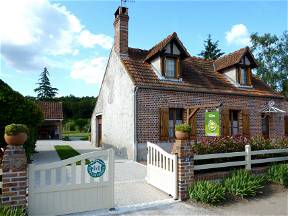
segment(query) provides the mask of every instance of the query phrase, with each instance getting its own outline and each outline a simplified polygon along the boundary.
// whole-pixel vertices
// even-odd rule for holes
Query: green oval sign
[[[106,166],[103,160],[99,159],[97,159],[89,163],[87,167],[87,171],[91,177],[95,178],[100,177],[105,173],[106,167]]]

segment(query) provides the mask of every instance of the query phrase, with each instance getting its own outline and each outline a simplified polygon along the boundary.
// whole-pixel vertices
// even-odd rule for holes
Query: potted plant
[[[175,126],[175,133],[176,139],[181,140],[185,140],[189,139],[189,136],[192,129],[190,125],[188,124],[179,124]]]
[[[5,133],[4,138],[5,140],[8,145],[23,145],[27,139],[27,137],[28,131],[29,131],[27,126],[23,124],[13,124],[15,123],[8,125],[5,128]]]

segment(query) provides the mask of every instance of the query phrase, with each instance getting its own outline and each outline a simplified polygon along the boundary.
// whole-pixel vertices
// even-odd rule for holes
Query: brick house
[[[44,120],[40,127],[38,129],[38,139],[62,139],[62,129],[63,113],[62,102],[50,102],[38,101],[37,103],[40,108],[42,111],[44,116]]]
[[[280,94],[272,90],[262,81],[253,75],[252,71],[257,68],[257,64],[250,49],[246,47],[224,56],[214,61],[191,56],[182,43],[176,33],[170,35],[149,50],[136,49],[128,47],[128,8],[120,7],[116,10],[114,25],[115,30],[114,45],[111,51],[106,70],[102,83],[97,102],[91,120],[91,142],[97,146],[111,146],[115,148],[117,153],[130,159],[141,160],[146,159],[146,142],[150,141],[159,145],[169,151],[174,140],[174,129],[176,124],[186,122],[192,125],[191,139],[198,139],[204,136],[204,117],[205,111],[220,110],[221,136],[227,136],[239,134],[248,137],[260,134],[268,138],[281,137],[287,134],[287,119],[288,101]],[[268,113],[263,111],[269,109],[275,107],[278,111]],[[270,100],[275,103],[269,105]]]

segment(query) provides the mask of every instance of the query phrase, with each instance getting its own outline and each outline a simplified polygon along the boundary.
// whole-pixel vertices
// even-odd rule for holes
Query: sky
[[[0,39],[1,45],[0,54],[0,78],[15,90],[26,96],[36,96],[35,90],[41,72],[46,66],[50,74],[51,85],[59,89],[59,96],[73,95],[78,96],[97,96],[100,88],[109,54],[113,43],[114,31],[113,24],[115,11],[120,4],[120,0],[115,1],[83,0],[64,0],[60,1],[38,0],[1,0],[0,5]],[[271,33],[280,36],[287,28],[287,1],[246,1],[188,0],[184,1],[160,0],[156,1],[148,0],[133,0],[125,4],[129,9],[129,47],[149,49],[157,43],[173,32],[177,32],[178,36],[191,55],[197,56],[203,48],[203,42],[210,33],[213,40],[219,40],[219,47],[227,54],[250,44],[249,35],[256,32],[260,34]]]

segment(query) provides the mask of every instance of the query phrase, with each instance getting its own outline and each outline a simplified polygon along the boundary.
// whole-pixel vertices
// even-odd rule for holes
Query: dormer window
[[[251,66],[244,65],[240,66],[240,67],[238,71],[238,84],[240,84],[242,86],[251,86],[251,71],[250,67]]]
[[[176,78],[176,72],[177,68],[176,67],[177,63],[175,58],[165,58],[165,77],[170,78]]]

